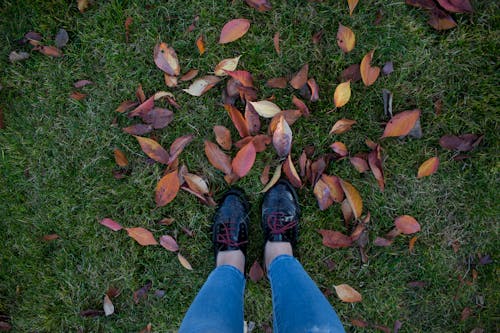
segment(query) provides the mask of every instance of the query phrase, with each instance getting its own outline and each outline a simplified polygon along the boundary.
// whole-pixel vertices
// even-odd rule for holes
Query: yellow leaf
[[[344,53],[348,53],[353,50],[353,49],[355,45],[355,35],[349,27],[343,26],[340,22],[337,34],[337,43]]]
[[[268,191],[271,187],[277,183],[281,176],[282,164],[279,164],[276,168],[274,173],[271,179],[263,189],[260,193],[264,193]]]
[[[350,16],[352,16],[354,10],[357,5],[359,0],[348,0],[348,4],[349,8]]]
[[[418,174],[417,178],[420,178],[434,174],[437,170],[439,165],[439,158],[437,157],[432,157],[424,162],[419,168],[418,170]]]
[[[361,197],[359,193],[354,186],[347,182],[348,181],[340,180],[340,183],[348,201],[350,205],[355,218],[359,218],[360,217],[362,213],[363,205]]]
[[[342,83],[337,86],[334,95],[334,102],[335,106],[339,108],[345,105],[349,100],[351,95],[350,82],[351,81],[347,81]]]
[[[128,235],[138,242],[140,245],[145,246],[152,245],[156,245],[158,244],[153,235],[150,231],[144,228],[140,227],[135,227],[137,228],[126,228]]]
[[[182,256],[179,252],[178,255],[178,259],[182,266],[185,268],[189,270],[192,270],[192,266],[191,265],[184,256]]]
[[[257,113],[261,116],[265,118],[271,118],[281,111],[281,110],[277,105],[272,102],[265,100],[261,101],[255,102],[249,102],[254,108]]]

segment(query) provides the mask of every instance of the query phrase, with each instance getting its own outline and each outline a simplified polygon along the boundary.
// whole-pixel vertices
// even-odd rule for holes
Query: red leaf
[[[287,79],[284,77],[279,77],[270,79],[266,82],[266,86],[267,86],[271,88],[279,88],[281,89],[286,88],[287,84]]]
[[[319,87],[314,78],[309,78],[307,82],[308,85],[310,90],[311,90],[311,95],[310,100],[311,102],[315,102],[319,100]]]
[[[327,185],[329,189],[330,195],[334,202],[341,203],[344,199],[344,192],[341,186],[340,182],[340,178],[336,176],[331,176],[329,175],[323,174],[322,173],[320,181],[321,180]]]
[[[226,127],[217,125],[213,127],[214,135],[215,133],[217,143],[224,149],[226,150],[230,150],[232,146],[231,133]]]
[[[142,103],[135,109],[128,114],[128,117],[133,117],[138,116],[142,117],[143,116],[148,112],[153,109],[154,105],[154,96],[151,96],[151,97]]]
[[[126,156],[122,151],[118,149],[114,149],[114,155],[116,164],[121,167],[126,167],[128,164],[128,160]]]
[[[306,116],[309,116],[310,114],[309,110],[305,103],[294,95],[292,97],[292,101],[295,106]]]
[[[177,159],[177,158],[183,150],[193,139],[193,134],[188,134],[190,135],[185,135],[178,138],[174,140],[170,147],[170,156],[168,162],[168,164],[170,164]]]
[[[258,133],[260,131],[261,125],[260,119],[258,114],[255,110],[251,103],[246,103],[245,107],[245,111],[244,118],[246,121],[248,129],[249,129],[250,135],[254,135]]]
[[[134,136],[138,141],[144,153],[154,160],[163,164],[168,164],[169,159],[169,155],[167,151],[154,140],[147,138],[138,136]]]
[[[166,249],[172,252],[175,252],[179,250],[179,247],[177,243],[173,237],[169,235],[164,235],[160,237],[160,245],[164,247]]]
[[[256,151],[253,142],[250,142],[239,151],[238,152],[232,162],[232,168],[235,174],[241,178],[245,176],[249,172],[253,165],[255,161],[256,155]]]
[[[413,110],[410,110],[401,112],[395,115],[387,124],[382,137],[383,138],[387,137],[404,136],[408,134],[414,126],[420,116],[421,112],[418,108]]]
[[[351,129],[352,126],[357,123],[355,120],[353,120],[342,118],[335,123],[330,131],[330,134],[341,134]]]
[[[269,182],[269,178],[270,166],[268,163],[264,168],[259,178],[262,184],[264,185],[268,183]]]
[[[321,179],[319,179],[315,184],[313,192],[318,202],[319,208],[321,210],[325,210],[330,207],[333,203],[333,198],[330,192],[330,189],[328,185]]]
[[[346,145],[341,142],[337,141],[330,145],[330,148],[336,153],[342,157],[344,157],[348,155],[348,151]]]
[[[278,54],[282,53],[280,51],[280,47],[279,43],[280,39],[280,33],[278,32],[277,31],[273,38],[273,42],[276,53]]]
[[[149,133],[153,130],[153,127],[151,125],[143,124],[135,124],[133,125],[132,125],[122,129],[125,132],[132,135],[143,135]]]
[[[382,166],[381,155],[381,149],[380,145],[377,145],[375,149],[371,151],[368,155],[368,160],[370,168],[376,179],[378,183],[380,189],[383,193],[385,187],[385,183],[384,178]]]
[[[395,225],[398,230],[402,233],[405,234],[412,234],[417,232],[421,230],[421,228],[418,222],[412,216],[406,215],[402,215],[404,216],[400,216],[395,219]]]
[[[71,93],[69,97],[71,98],[79,101],[84,99],[87,95],[87,94],[82,93],[75,91]]]
[[[210,163],[217,169],[223,172],[227,175],[231,174],[232,170],[231,162],[231,158],[224,153],[217,145],[207,140],[204,141],[205,149],[205,153]]]
[[[124,228],[117,222],[109,218],[105,218],[101,220],[100,223],[101,224],[105,226],[114,231],[118,231]]]
[[[351,163],[356,169],[359,173],[363,173],[370,169],[370,168],[367,162],[364,158],[358,156],[354,156],[349,159]]]
[[[304,64],[302,68],[296,73],[290,81],[290,84],[293,88],[298,89],[302,88],[307,82],[308,76],[308,72],[309,68],[308,64]]]
[[[251,74],[247,71],[241,70],[237,70],[235,71],[226,71],[226,73],[237,81],[241,83],[244,87],[253,87],[253,78]]]
[[[473,9],[469,1],[470,0],[437,0],[441,7],[450,12],[457,13],[471,12],[474,10]]]
[[[250,135],[250,131],[249,130],[248,125],[241,112],[235,107],[233,105],[225,104],[224,107],[228,113],[231,119],[239,134],[242,138],[246,137]]]
[[[235,19],[226,23],[222,29],[219,40],[219,43],[222,44],[228,43],[236,40],[240,38],[246,34],[250,27],[250,21],[246,19]]]
[[[434,29],[439,30],[446,30],[451,29],[457,26],[457,25],[453,18],[446,12],[440,9],[436,8],[434,8],[431,12],[430,17],[428,21],[428,24],[432,26]]]
[[[351,237],[348,236],[341,233],[337,231],[321,229],[317,231],[323,236],[323,245],[334,249],[338,248],[342,248],[351,246],[353,242],[352,241]]]
[[[91,81],[87,80],[80,80],[76,82],[72,85],[76,88],[79,89],[87,85],[90,85],[95,84]]]
[[[360,69],[360,65],[358,64],[353,64],[344,70],[341,74],[341,81],[344,82],[348,81],[355,82],[356,82],[362,79]]]
[[[272,7],[268,0],[245,0],[246,3],[250,6],[256,9],[257,11],[262,12],[268,11],[271,10]]]
[[[148,124],[151,124],[154,129],[160,129],[165,127],[172,122],[174,115],[172,111],[164,108],[154,108],[142,116],[143,121]]]
[[[264,276],[264,272],[261,266],[257,260],[256,260],[251,267],[249,272],[249,276],[252,281],[256,283],[261,280]]]
[[[155,194],[155,200],[158,207],[164,206],[173,200],[176,196],[180,188],[180,183],[178,174],[178,170],[174,170],[161,178],[156,187]]]
[[[158,244],[153,235],[150,231],[144,228],[140,227],[135,227],[137,228],[125,228],[129,236],[136,240],[140,245],[145,246],[152,245],[156,245]]]
[[[138,103],[134,101],[126,100],[120,104],[116,110],[116,112],[122,113],[127,111],[132,108],[137,106],[138,104]]]
[[[191,69],[183,75],[179,80],[182,81],[189,81],[196,77],[198,75],[199,71],[200,70],[195,69]]]

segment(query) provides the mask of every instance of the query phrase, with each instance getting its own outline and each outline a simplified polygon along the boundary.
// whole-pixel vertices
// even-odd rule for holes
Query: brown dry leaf
[[[151,125],[145,124],[135,124],[133,125],[132,125],[122,129],[125,132],[132,135],[143,135],[149,133],[153,130],[153,127]]]
[[[245,176],[249,172],[253,165],[255,161],[256,155],[256,151],[253,142],[249,142],[248,144],[238,151],[232,162],[232,166],[233,172],[241,178]]]
[[[359,173],[363,173],[370,169],[370,168],[366,160],[366,159],[363,158],[358,156],[354,156],[349,159],[351,163]]]
[[[421,113],[420,109],[410,110],[401,112],[395,115],[387,124],[383,133],[382,138],[389,137],[395,137],[404,136],[408,134],[412,129],[419,118]]]
[[[348,150],[346,146],[341,142],[337,141],[330,145],[330,148],[336,153],[342,157],[344,157],[348,155]]]
[[[341,233],[337,231],[321,229],[317,231],[323,236],[323,245],[334,249],[338,248],[342,248],[351,246],[353,242],[351,238],[351,237],[348,236]]]
[[[294,166],[291,158],[291,154],[289,154],[283,165],[283,170],[287,178],[294,187],[298,188],[302,187],[302,182],[296,170],[295,166]]]
[[[261,128],[261,124],[260,119],[258,114],[250,103],[246,103],[245,108],[245,112],[244,117],[248,126],[250,134],[253,135],[257,134],[260,130]]]
[[[268,127],[268,132],[269,134],[273,134],[282,116],[284,117],[289,126],[291,126],[302,116],[302,112],[299,110],[284,110],[275,115],[272,119]]]
[[[195,80],[188,88],[189,89],[183,89],[185,92],[193,96],[199,97],[205,93],[217,84],[220,80],[221,79],[216,76],[208,75]]]
[[[359,0],[347,0],[348,3],[350,16],[352,16],[353,12],[357,5]]]
[[[232,173],[231,158],[224,153],[217,145],[207,140],[204,141],[205,149],[205,153],[210,163],[217,169],[221,171],[225,174],[228,175]]]
[[[246,19],[241,18],[239,19],[235,19],[230,21],[223,26],[218,43],[223,44],[228,43],[236,40],[242,37],[246,34],[250,27],[250,21]]]
[[[61,237],[57,234],[49,234],[45,235],[41,238],[45,241],[52,241],[60,238]]]
[[[89,1],[87,0],[77,0],[77,5],[78,9],[82,14],[89,6]]]
[[[361,76],[360,69],[360,65],[358,64],[353,64],[344,70],[341,74],[341,81],[347,81],[356,82],[362,79]]]
[[[202,55],[204,54],[206,50],[205,47],[205,43],[202,35],[200,35],[196,41],[196,45],[201,56]]]
[[[148,280],[144,286],[143,286],[139,289],[135,291],[134,290],[133,297],[134,303],[137,304],[141,301],[139,300],[146,298],[147,296],[148,291],[151,289],[152,285],[152,281]]]
[[[217,125],[213,127],[213,129],[217,142],[223,149],[227,150],[231,150],[232,145],[231,135],[230,130],[223,126]]]
[[[428,24],[432,26],[434,29],[439,30],[448,30],[453,28],[457,26],[457,24],[451,16],[446,12],[438,8],[433,8],[430,13],[430,17],[428,21]]]
[[[289,82],[292,87],[296,89],[300,89],[306,84],[308,79],[308,74],[309,66],[306,62],[303,66],[293,77]]]
[[[184,179],[188,185],[190,189],[200,194],[209,194],[209,190],[207,184],[203,178],[197,175],[189,173],[185,173],[187,174],[184,174]]]
[[[231,119],[239,134],[242,138],[246,137],[250,135],[250,133],[247,122],[240,111],[234,106],[233,105],[225,104],[224,107],[228,113]]]
[[[360,302],[362,301],[362,297],[360,293],[353,288],[347,284],[342,284],[340,285],[334,286],[335,289],[339,298],[344,302],[352,303],[356,302]]]
[[[432,157],[421,164],[418,170],[418,173],[417,178],[420,178],[432,175],[433,174],[437,171],[439,164],[439,158],[437,157]]]
[[[136,96],[140,103],[144,103],[146,99],[145,93],[144,93],[142,85],[143,84],[139,84],[136,90]]]
[[[334,94],[334,101],[335,107],[339,108],[345,105],[349,100],[351,96],[351,94],[350,81],[349,81],[339,84],[336,88]]]
[[[114,231],[118,231],[124,228],[117,222],[109,218],[103,218],[99,223]]]
[[[176,52],[173,48],[168,46],[166,43],[162,42],[162,43],[156,45],[154,49],[154,61],[158,68],[170,75],[175,76],[179,75],[180,71],[180,67]]]
[[[129,42],[130,26],[133,22],[133,21],[132,17],[127,17],[124,24],[125,30],[125,35],[126,43],[128,44]]]
[[[235,71],[237,67],[240,57],[241,59],[241,54],[240,56],[234,58],[230,58],[222,60],[215,68],[214,73],[217,76],[224,76],[228,75],[226,71]]]
[[[160,237],[160,245],[166,249],[172,252],[175,252],[179,250],[179,247],[176,241],[172,236],[168,235],[164,235]]]
[[[308,116],[310,115],[310,112],[306,104],[301,100],[294,95],[292,97],[292,103],[301,111],[303,115]]]
[[[470,307],[466,307],[462,310],[461,314],[460,321],[464,321],[468,319],[471,316],[472,312],[471,308]]]
[[[382,165],[381,150],[381,149],[380,145],[377,145],[375,149],[371,151],[368,155],[368,163],[372,172],[376,179],[378,183],[380,189],[383,193],[385,187],[385,183]]]
[[[260,134],[253,137],[252,141],[255,147],[257,153],[261,152],[265,150],[267,145],[268,145],[271,143],[272,139],[270,136],[262,134]]]
[[[277,183],[281,176],[282,164],[279,164],[276,168],[271,179],[266,185],[260,192],[260,193],[264,193],[266,192],[273,186]]]
[[[138,136],[134,136],[138,141],[141,146],[141,148],[148,156],[154,160],[163,164],[168,164],[169,156],[168,152],[160,145],[154,140],[147,138]]]
[[[378,246],[385,247],[392,245],[393,241],[393,239],[389,239],[381,237],[376,237],[376,239],[374,241],[374,245]]]
[[[411,216],[407,215],[402,215],[404,216],[400,216],[395,219],[395,225],[398,231],[399,230],[401,233],[406,234],[412,234],[420,231],[421,229],[420,225],[419,224],[416,220],[416,219]]]
[[[174,218],[164,218],[159,221],[158,220],[158,224],[168,226],[172,224],[175,220]]]
[[[469,12],[469,13],[473,12],[473,9],[469,1],[470,0],[437,0],[437,1],[441,7],[442,7],[446,10],[453,13],[462,13]]]
[[[414,252],[414,247],[416,242],[418,238],[419,237],[415,236],[411,238],[409,242],[409,252],[412,253]]]
[[[446,149],[451,150],[461,151],[465,152],[470,151],[477,147],[482,140],[485,135],[468,134],[464,134],[459,136],[451,135],[445,135],[440,138],[439,142],[440,146]]]
[[[369,326],[369,323],[363,320],[359,319],[351,319],[351,323],[353,326],[360,327],[364,328]]]
[[[250,6],[256,9],[257,11],[262,12],[268,11],[272,9],[272,7],[269,1],[267,0],[245,0],[246,3]]]
[[[315,161],[311,163],[310,172],[311,172],[309,180],[311,184],[315,184],[321,176],[326,168],[327,164],[326,163],[325,156],[321,156]]]
[[[319,87],[314,78],[309,78],[307,82],[307,84],[311,92],[311,95],[309,99],[311,102],[315,102],[319,100]]]
[[[189,81],[193,79],[198,75],[199,71],[200,70],[195,69],[191,69],[187,72],[182,76],[181,76],[179,80],[182,81]]]
[[[170,152],[170,156],[168,160],[168,164],[170,165],[173,161],[177,159],[177,158],[184,149],[193,139],[194,135],[193,134],[189,134],[180,137],[174,140],[175,141],[171,144],[169,152]]]
[[[52,46],[48,46],[38,45],[32,49],[35,51],[38,51],[43,54],[47,56],[54,57],[62,57],[63,55],[61,51],[61,50],[56,47]]]
[[[354,49],[355,45],[355,35],[349,27],[343,26],[340,22],[337,34],[337,43],[338,45],[344,53],[348,53]]]
[[[166,85],[171,88],[174,87],[176,87],[178,83],[178,79],[176,76],[172,76],[166,73],[164,73],[164,80]]]
[[[273,145],[279,157],[285,157],[290,153],[292,141],[292,132],[290,127],[286,121],[284,116],[281,116],[279,121],[273,134]]]
[[[249,271],[249,276],[252,281],[256,283],[261,280],[264,276],[264,272],[260,264],[257,260],[255,260]]]
[[[142,120],[147,124],[151,124],[154,129],[160,129],[165,127],[172,122],[174,115],[173,111],[163,108],[154,108],[142,116]]]
[[[346,225],[348,225],[352,220],[354,216],[352,209],[347,199],[346,199],[344,200],[343,200],[341,205],[341,209],[344,219]]]
[[[321,179],[319,179],[316,183],[314,187],[313,192],[317,200],[319,207],[321,211],[325,210],[330,207],[333,203],[333,199],[330,190],[329,186]]]
[[[137,106],[138,104],[138,103],[134,101],[127,100],[123,102],[122,102],[115,111],[121,113],[125,112]]]
[[[344,118],[342,118],[335,123],[329,133],[332,134],[341,134],[350,130],[353,125],[357,123],[355,120],[348,119]]]
[[[275,50],[278,55],[281,53],[280,48],[279,41],[280,43],[280,33],[278,32],[277,31],[273,38],[273,42]]]
[[[264,168],[259,178],[262,184],[264,185],[269,182],[269,178],[270,166],[268,163]]]
[[[362,80],[365,86],[369,86],[373,84],[377,79],[380,73],[380,67],[375,66],[373,67],[371,66],[371,62],[373,58],[373,55],[375,50],[373,50],[364,56],[360,65],[360,71]]]
[[[164,206],[173,200],[176,196],[180,188],[180,183],[178,174],[178,170],[174,170],[161,178],[156,187],[155,194],[155,200],[158,207]]]
[[[72,92],[69,96],[71,98],[79,101],[84,99],[87,95],[87,94],[82,93],[76,91]]]
[[[178,255],[178,259],[182,266],[185,268],[189,270],[191,270],[193,269],[191,265],[184,256],[182,256],[179,252]]]
[[[114,155],[116,163],[121,167],[126,167],[128,164],[128,160],[124,153],[119,149],[115,148],[114,151]]]
[[[408,5],[419,8],[427,9],[431,10],[429,9],[437,8],[437,7],[436,3],[432,0],[407,0],[404,2]]]
[[[238,82],[245,87],[249,87],[252,88],[253,86],[253,79],[252,75],[248,71],[240,70],[230,71],[226,70],[226,73]]]
[[[281,110],[277,105],[272,102],[265,100],[261,100],[263,101],[253,102],[249,102],[257,113],[261,116],[265,118],[271,118],[280,112]]]
[[[341,186],[339,177],[330,175],[322,174],[320,180],[321,180],[327,185],[329,189],[330,195],[334,202],[341,203],[344,199],[344,192]]]
[[[355,218],[359,218],[360,217],[362,213],[363,205],[361,197],[356,189],[356,188],[346,181],[345,181],[341,179],[340,183],[348,201],[351,207]]]
[[[132,111],[128,114],[128,117],[133,117],[137,116],[141,117],[145,115],[145,114],[153,109],[154,105],[154,100],[155,102],[154,96],[152,96],[143,102]]]
[[[279,78],[274,78],[270,79],[266,82],[266,86],[270,87],[271,88],[277,88],[281,89],[286,88],[287,84],[287,79],[284,77],[277,77]]]
[[[151,232],[148,230],[144,228],[140,227],[137,227],[133,228],[125,228],[125,229],[130,237],[137,241],[140,245],[144,246],[153,245],[157,245],[158,243]]]

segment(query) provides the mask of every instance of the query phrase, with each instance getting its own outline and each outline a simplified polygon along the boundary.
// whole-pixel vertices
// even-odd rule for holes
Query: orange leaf
[[[47,56],[54,57],[62,57],[63,55],[61,51],[57,48],[53,46],[48,46],[38,45],[40,46],[36,46],[33,50],[36,50],[43,54]]]
[[[249,272],[249,276],[252,281],[256,283],[261,280],[264,276],[264,272],[261,266],[257,260],[256,260],[251,267]]]
[[[302,182],[291,159],[291,155],[289,154],[283,165],[283,170],[286,176],[290,182],[294,187],[298,188],[302,187]]]
[[[160,207],[164,206],[173,200],[176,196],[180,188],[180,183],[178,174],[178,170],[174,170],[161,178],[156,187],[155,196],[156,205]]]
[[[181,77],[180,78],[181,81],[189,81],[196,77],[198,75],[199,71],[200,70],[195,69],[191,69]]]
[[[355,45],[355,35],[349,27],[343,26],[340,22],[337,34],[337,43],[338,45],[344,53],[348,53],[353,50],[353,49]]]
[[[353,120],[342,118],[335,123],[330,131],[330,134],[341,134],[351,129],[352,126],[357,123],[355,120]]]
[[[246,19],[234,19],[225,24],[221,32],[220,36],[219,43],[222,44],[228,43],[236,40],[240,38],[246,34],[250,27],[250,21]]]
[[[356,169],[359,173],[363,173],[370,169],[370,168],[367,162],[364,158],[358,156],[354,156],[349,159],[351,163]]]
[[[256,151],[253,142],[251,142],[246,145],[240,150],[238,152],[234,158],[232,162],[232,168],[235,174],[241,178],[245,176],[249,172],[253,165],[255,161],[256,155]]]
[[[41,238],[45,241],[52,241],[60,238],[61,237],[57,234],[49,234],[45,235]]]
[[[248,126],[250,134],[253,135],[257,134],[260,130],[261,128],[261,124],[260,119],[258,114],[250,103],[246,103],[245,108],[245,112],[244,117]]]
[[[170,75],[175,76],[179,75],[180,71],[179,61],[178,60],[177,55],[174,49],[166,44],[167,43],[161,43],[156,45],[154,49],[154,61],[158,68]]]
[[[214,74],[218,76],[224,76],[228,75],[226,71],[235,71],[237,67],[241,55],[237,57],[225,59],[219,62],[219,64],[215,67]]]
[[[439,158],[437,157],[433,157],[423,162],[425,163],[422,163],[418,170],[418,174],[417,178],[420,178],[428,176],[433,174],[437,171],[439,164]]]
[[[346,225],[353,219],[353,212],[351,207],[347,199],[346,199],[344,200],[343,200],[341,205],[341,209]]]
[[[360,293],[350,286],[346,284],[340,284],[342,285],[334,286],[334,287],[339,298],[344,302],[353,303],[362,301],[362,297]]]
[[[119,149],[115,148],[117,149],[114,149],[114,155],[116,163],[121,167],[126,167],[128,164],[128,160],[124,153]]]
[[[421,112],[418,108],[413,110],[410,110],[401,112],[395,115],[387,124],[383,133],[382,138],[388,137],[403,136],[407,135],[411,130],[414,126],[417,120],[419,119]]]
[[[351,94],[350,81],[349,81],[339,84],[336,88],[334,94],[334,102],[335,106],[339,108],[345,105],[350,100]]]
[[[217,125],[213,127],[214,135],[215,133],[217,143],[224,149],[226,150],[230,150],[232,146],[231,134],[229,130],[226,127]]]
[[[411,238],[409,242],[409,252],[412,253],[414,252],[414,247],[416,242],[418,238],[419,237],[415,236]]]
[[[336,176],[332,176],[324,174],[322,174],[320,180],[321,180],[328,186],[331,198],[336,202],[339,203],[343,201],[344,199],[344,192],[341,186],[340,182],[340,178]]]
[[[155,239],[152,233],[148,230],[144,228],[140,227],[135,227],[137,228],[126,228],[128,235],[138,242],[140,245],[144,246],[153,245],[157,245],[158,243]]]
[[[280,42],[280,33],[278,32],[277,31],[273,38],[273,42],[276,53],[278,54],[282,53],[280,51],[279,40]]]
[[[404,216],[400,216],[395,219],[395,225],[396,227],[401,233],[406,234],[412,234],[417,232],[421,230],[421,228],[419,224],[416,220],[416,219],[411,216],[407,215],[402,215]]]
[[[196,45],[199,51],[200,55],[204,54],[206,49],[205,50],[205,45],[202,34],[200,35],[198,39],[196,41]]]
[[[204,141],[205,149],[205,153],[210,163],[217,169],[225,173],[226,175],[231,174],[232,170],[231,162],[231,158],[224,153],[217,145],[207,140]]]
[[[71,93],[69,97],[76,100],[80,100],[79,101],[84,99],[87,95],[87,94],[82,93],[75,91]]]
[[[192,270],[192,266],[191,265],[184,256],[182,256],[179,252],[178,255],[178,259],[182,266],[185,268],[189,270]]]
[[[347,0],[348,2],[349,9],[350,15],[351,16],[352,16],[353,12],[357,5],[359,0]]]
[[[160,245],[164,247],[166,249],[172,252],[175,252],[179,250],[179,247],[177,243],[173,237],[169,235],[164,235],[160,237]]]
[[[337,141],[330,145],[330,147],[334,152],[338,154],[342,157],[344,157],[348,155],[348,150],[346,146],[341,142]]]
[[[359,218],[360,217],[362,213],[363,205],[361,197],[356,189],[356,188],[346,181],[345,181],[341,179],[340,182],[341,186],[352,209],[355,218]]]
[[[333,199],[328,185],[321,179],[319,179],[316,183],[314,187],[313,192],[318,202],[319,208],[321,211],[325,210],[330,207],[333,203]]]
[[[373,50],[364,56],[360,65],[360,71],[362,80],[365,86],[369,86],[373,84],[377,79],[380,73],[380,68],[375,66],[376,67],[371,67],[371,62],[373,58],[374,50]]]
[[[253,137],[252,141],[255,147],[257,153],[265,150],[267,145],[268,145],[271,143],[272,139],[270,136],[262,134],[260,134]]]
[[[273,145],[279,157],[284,157],[288,155],[291,149],[292,139],[292,133],[291,129],[283,116],[282,115],[279,121],[273,134]]]
[[[176,87],[178,83],[178,80],[176,76],[173,76],[166,73],[164,73],[164,78],[165,84],[169,87]]]
[[[77,5],[78,9],[82,14],[89,6],[89,1],[87,0],[77,0]]]
[[[154,105],[154,96],[151,96],[151,97],[143,102],[136,108],[128,114],[128,117],[133,117],[137,116],[141,117],[145,115],[148,112],[153,109]]]
[[[382,165],[381,154],[381,149],[380,145],[377,145],[375,149],[371,151],[368,155],[368,161],[370,168],[376,179],[378,183],[380,189],[383,193],[385,187],[385,183]]]
[[[169,152],[170,152],[170,156],[168,162],[169,165],[174,161],[176,160],[185,147],[185,146],[191,142],[193,138],[193,134],[188,134],[190,135],[185,135],[178,138],[174,140],[175,141],[171,144]]]
[[[239,134],[242,138],[249,136],[250,134],[249,130],[248,125],[241,112],[234,106],[229,104],[225,104],[224,107],[228,113],[231,119]]]
[[[352,241],[351,237],[348,236],[341,233],[337,231],[321,229],[317,231],[323,236],[323,245],[334,249],[348,247],[352,245]]]
[[[138,136],[134,136],[138,141],[144,153],[154,160],[163,164],[168,164],[169,159],[169,155],[167,151],[159,144],[154,140],[147,138]]]
[[[290,81],[290,84],[293,88],[298,89],[302,88],[303,85],[307,83],[308,75],[308,71],[309,67],[308,64],[304,64],[303,66],[294,76]]]
[[[232,71],[226,70],[225,72],[234,79],[241,83],[244,87],[253,87],[253,78],[251,74],[247,71],[242,70],[238,70]]]
[[[305,103],[294,95],[292,97],[292,103],[306,116],[308,116],[310,113],[308,108]]]

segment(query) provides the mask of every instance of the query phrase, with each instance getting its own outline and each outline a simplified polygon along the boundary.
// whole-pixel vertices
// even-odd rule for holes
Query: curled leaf
[[[233,58],[225,59],[220,62],[219,63],[215,68],[214,73],[217,76],[224,76],[228,75],[226,71],[235,71],[237,67],[240,57],[241,59],[241,54],[240,56]]]
[[[276,168],[271,179],[266,185],[260,192],[260,193],[264,193],[266,192],[273,186],[277,183],[281,176],[282,165],[280,163]]]
[[[225,104],[224,107],[228,113],[231,119],[239,134],[242,138],[246,137],[250,135],[250,133],[247,122],[240,111],[234,106],[233,105]]]
[[[188,88],[189,89],[183,89],[185,92],[193,96],[199,97],[205,93],[217,84],[220,80],[221,79],[216,76],[209,75],[195,80]]]
[[[200,70],[195,69],[191,69],[183,75],[179,80],[182,81],[189,81],[196,77],[198,75],[199,71]]]
[[[350,303],[358,302],[362,301],[362,297],[360,293],[350,286],[346,284],[343,284],[335,286],[334,287],[338,296],[342,301]]]
[[[343,26],[340,22],[337,34],[337,43],[338,45],[344,53],[348,53],[353,50],[353,49],[355,45],[355,35],[349,27]]]
[[[376,66],[372,67],[371,62],[373,58],[374,50],[373,50],[364,56],[360,65],[360,71],[362,80],[365,86],[369,86],[373,84],[377,79],[380,73],[380,68]]]
[[[180,154],[184,149],[193,139],[193,134],[189,134],[180,137],[174,140],[170,147],[170,156],[167,164],[171,164]]]
[[[302,187],[302,182],[299,175],[296,170],[295,166],[293,164],[291,157],[291,155],[289,154],[283,165],[283,170],[287,178],[294,187],[298,188]]]
[[[156,245],[158,244],[153,235],[150,231],[144,228],[140,227],[135,227],[137,228],[125,228],[129,236],[135,240],[141,245],[144,246],[152,245]]]
[[[230,71],[226,70],[226,73],[245,87],[253,87],[253,79],[252,75],[248,71],[240,70]]]
[[[292,103],[306,116],[308,116],[310,113],[308,108],[305,103],[294,95],[292,97]]]
[[[156,187],[155,194],[155,200],[158,207],[164,206],[173,200],[176,196],[180,188],[180,183],[178,174],[178,170],[174,170],[161,178]]]
[[[382,138],[388,137],[403,136],[407,135],[412,129],[419,118],[421,113],[420,109],[410,110],[401,112],[395,115],[387,124],[383,133]]]
[[[344,199],[344,192],[341,186],[339,177],[330,175],[322,174],[320,180],[321,180],[325,183],[329,190],[330,195],[334,202],[341,203]]]
[[[418,170],[418,173],[417,178],[420,178],[428,176],[433,174],[437,171],[439,164],[439,158],[437,157],[432,157],[421,164]]]
[[[106,294],[104,297],[103,304],[103,309],[106,317],[107,316],[112,315],[114,312],[114,306],[109,296]]]
[[[208,186],[204,179],[201,177],[197,175],[189,173],[185,173],[187,174],[184,174],[184,179],[188,185],[190,189],[200,194],[208,194],[209,192]]]
[[[380,145],[377,145],[375,149],[371,151],[368,155],[368,161],[370,168],[378,183],[379,187],[381,191],[384,191],[385,185],[384,175],[383,172],[381,154],[381,149]]]
[[[291,149],[292,137],[292,133],[291,129],[283,116],[281,116],[280,120],[273,134],[273,145],[279,157],[284,157],[288,155]]]
[[[179,61],[178,60],[177,55],[174,49],[166,44],[167,43],[161,43],[156,45],[154,49],[154,61],[157,67],[169,75],[175,76],[179,75],[180,71]]]
[[[359,0],[347,0],[348,3],[350,16],[352,16],[353,12],[357,5]]]
[[[250,27],[250,21],[246,19],[241,18],[239,19],[235,19],[230,21],[226,23],[222,29],[219,40],[219,43],[222,44],[228,43],[236,40],[242,37],[246,34]]]
[[[178,80],[176,76],[173,76],[166,73],[164,73],[164,78],[165,84],[169,87],[176,87],[178,83]]]
[[[337,141],[330,145],[330,148],[336,153],[342,157],[344,157],[348,155],[348,150],[344,143]]]
[[[333,199],[331,195],[330,190],[327,184],[321,179],[319,179],[316,183],[314,187],[313,192],[318,202],[319,208],[319,209],[323,211],[330,207],[333,203]]]
[[[280,40],[280,33],[278,32],[277,31],[273,38],[273,42],[275,50],[278,55],[281,53],[280,48],[279,42]]]
[[[341,186],[352,209],[355,218],[359,218],[360,217],[362,213],[363,205],[361,197],[355,187],[346,181],[342,180],[340,180],[340,182]]]
[[[353,125],[357,123],[355,120],[353,120],[342,118],[335,123],[330,131],[330,134],[341,134],[350,130]]]

